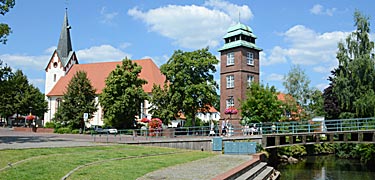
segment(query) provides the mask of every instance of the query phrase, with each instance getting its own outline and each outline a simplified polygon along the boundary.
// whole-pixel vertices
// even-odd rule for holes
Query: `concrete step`
[[[246,180],[255,178],[258,174],[262,173],[265,168],[266,168],[267,163],[263,162],[260,162],[260,163],[250,169],[246,172],[240,176],[235,179],[238,180]]]
[[[253,179],[256,180],[268,180],[273,173],[274,172],[274,168],[269,166],[265,166],[267,167],[259,174]]]

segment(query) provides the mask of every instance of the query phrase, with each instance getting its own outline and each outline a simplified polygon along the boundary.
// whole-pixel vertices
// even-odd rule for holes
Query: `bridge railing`
[[[272,122],[254,123],[247,126],[230,126],[226,131],[225,136],[245,136],[263,134],[278,134],[299,133],[330,132],[355,131],[366,130],[375,130],[375,118],[358,118],[354,119],[348,119],[326,120],[324,123],[320,122],[305,121],[283,122]],[[121,141],[126,140],[157,140],[161,138],[195,137],[200,136],[224,136],[222,129],[219,127],[215,127],[212,131],[209,126],[197,126],[195,127],[189,127],[169,128],[152,130],[148,129],[130,129],[118,130],[118,134],[111,134],[107,133],[103,134],[92,134],[94,140],[103,140],[108,142],[112,139],[117,139]]]
[[[356,118],[354,119],[347,119],[325,120],[324,122],[302,121],[286,122],[264,123],[260,123],[256,125],[262,127],[263,134],[278,133],[305,133],[333,131],[341,132],[344,131],[350,131],[371,130],[375,130],[375,118]]]

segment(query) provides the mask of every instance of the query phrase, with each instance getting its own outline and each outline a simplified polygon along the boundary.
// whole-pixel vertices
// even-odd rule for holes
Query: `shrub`
[[[79,134],[79,129],[75,129],[70,132],[73,134]]]
[[[55,128],[55,123],[53,122],[46,122],[45,124],[45,128]]]
[[[55,129],[55,132],[59,134],[67,134],[72,132],[73,131],[69,128],[58,128],[60,129]]]

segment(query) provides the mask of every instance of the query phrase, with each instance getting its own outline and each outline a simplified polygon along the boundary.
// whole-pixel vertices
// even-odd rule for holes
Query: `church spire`
[[[64,22],[63,23],[61,32],[58,44],[57,51],[60,57],[62,58],[66,58],[68,57],[70,52],[72,51],[72,47],[70,35],[70,31],[71,27],[70,27],[68,22],[67,7],[64,18]]]

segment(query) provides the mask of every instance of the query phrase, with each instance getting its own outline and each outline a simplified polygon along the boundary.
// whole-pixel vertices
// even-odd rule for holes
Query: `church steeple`
[[[69,25],[68,21],[67,8],[66,10],[62,27],[58,44],[57,51],[60,58],[65,60],[66,62],[68,59],[68,55],[69,57],[70,52],[72,52],[72,47],[70,33],[71,26]]]

